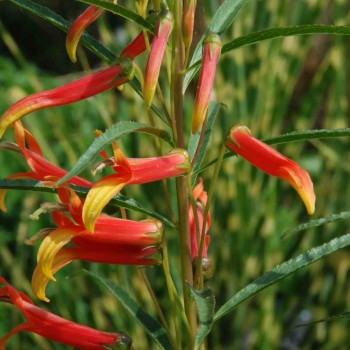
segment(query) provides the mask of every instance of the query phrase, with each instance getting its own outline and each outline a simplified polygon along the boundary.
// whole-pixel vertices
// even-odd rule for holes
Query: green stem
[[[203,222],[201,232],[201,236],[200,243],[198,251],[198,257],[196,267],[196,271],[194,280],[197,286],[198,276],[202,275],[202,253],[204,244],[206,225],[210,207],[211,200],[213,195],[218,175],[223,161],[226,148],[224,142],[221,147],[220,151],[215,167],[213,174],[208,192],[207,202],[204,209],[203,218]]]
[[[166,238],[165,240],[165,236],[162,243],[163,261],[163,268],[166,281],[169,298],[170,304],[170,315],[173,321],[175,333],[175,337],[177,345],[176,349],[181,349],[181,333],[179,330],[178,320],[176,310],[176,303],[175,299],[176,295],[176,290],[174,290],[174,284],[171,275],[169,264],[169,259]],[[171,336],[173,335],[168,335]]]
[[[188,215],[189,210],[186,177],[178,177],[176,180],[178,212],[178,222],[182,281],[185,312],[192,332],[189,334],[188,349],[192,350],[194,346],[194,337],[197,330],[197,324],[195,304],[189,296],[187,284],[193,286],[193,276],[190,246],[190,235]],[[178,148],[184,148],[183,102],[183,98],[182,94],[183,86],[183,74],[184,52],[182,37],[182,30],[181,26],[182,18],[182,2],[175,0],[173,4],[174,25],[172,35],[172,55],[171,78],[171,111],[174,122],[173,124],[176,128],[174,134],[177,135],[176,143]]]

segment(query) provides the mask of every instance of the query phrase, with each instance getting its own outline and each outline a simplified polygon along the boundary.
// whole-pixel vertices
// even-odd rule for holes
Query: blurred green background
[[[215,158],[227,130],[234,124],[246,124],[255,136],[262,139],[297,130],[350,127],[350,104],[349,37],[314,35],[277,39],[238,49],[222,56],[211,98],[224,104],[218,115],[206,160]],[[291,235],[281,241],[281,236],[286,229],[310,219],[296,193],[286,183],[263,174],[241,159],[232,158],[225,160],[216,189],[212,210],[211,243],[208,253],[216,269],[208,284],[215,293],[217,306],[221,305],[237,291],[272,267],[313,247],[349,232],[349,221],[344,220]],[[350,254],[347,248],[327,257],[266,290],[219,321],[208,338],[208,349],[348,349],[350,340],[348,318],[295,329],[296,324],[320,319],[349,311]],[[81,76],[81,72],[100,67],[101,61],[85,49],[79,49],[79,63],[72,65],[65,51],[65,33],[7,1],[0,1],[0,115],[18,99],[36,91],[52,88]],[[80,273],[82,267],[98,272],[124,287],[145,309],[154,315],[152,303],[138,271],[134,267],[106,266],[74,262],[57,274],[58,283],[50,283],[47,293],[51,300],[50,304],[34,301],[39,305],[65,317],[106,331],[123,330],[133,338],[136,350],[157,348],[111,294]],[[69,170],[93,140],[93,130],[105,128],[120,120],[148,121],[141,99],[126,85],[123,91],[111,91],[75,104],[37,112],[23,119],[25,125],[34,135],[41,145],[46,158]],[[348,137],[280,145],[276,148],[311,172],[317,198],[314,220],[350,209],[350,154]],[[32,296],[30,280],[36,261],[36,247],[27,246],[23,241],[42,228],[52,226],[49,217],[42,216],[39,222],[30,221],[28,215],[35,211],[43,201],[55,201],[54,195],[10,190],[6,198],[8,213],[0,213],[0,274],[20,290]],[[250,32],[272,27],[312,24],[350,25],[350,3],[346,0],[307,0],[293,1],[259,0],[248,2],[232,26],[223,37],[223,43]],[[139,27],[106,13],[87,31],[117,54],[138,32]],[[161,183],[128,187],[123,194],[134,198],[148,208],[169,216],[162,195],[158,195]],[[147,136],[132,135],[122,139],[120,144],[128,157],[155,156],[154,140]],[[20,334],[11,338],[6,349],[64,349],[68,348],[31,334]],[[72,21],[86,6],[77,1],[36,1],[48,7]],[[0,154],[0,178],[28,168],[21,156],[2,150]],[[24,319],[13,306],[0,304],[0,337]],[[196,34],[197,41],[221,1],[199,1]],[[168,308],[162,269],[157,267],[145,270],[162,306]],[[167,234],[171,256],[171,268],[175,279],[179,280],[178,242],[175,231],[168,229]],[[189,135],[191,112],[196,86],[196,79],[187,91],[185,109],[187,117],[186,139]],[[212,167],[201,174],[207,189],[213,171]],[[147,57],[143,54],[136,62],[143,68]],[[140,214],[128,212],[129,218],[140,218]],[[12,140],[12,134],[8,131],[3,139]],[[91,173],[85,172],[86,177],[92,179]]]

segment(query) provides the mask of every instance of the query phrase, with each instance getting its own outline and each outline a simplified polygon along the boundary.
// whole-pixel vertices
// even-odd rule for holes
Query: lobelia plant
[[[107,274],[98,273],[92,268],[83,275],[83,279],[90,277],[104,286],[123,304],[132,320],[137,321],[154,344],[162,349],[219,349],[229,345],[220,343],[220,337],[210,336],[222,317],[236,309],[240,304],[312,263],[350,244],[350,234],[340,236],[320,245],[311,245],[308,250],[292,258],[288,254],[271,270],[256,268],[254,281],[243,279],[228,300],[217,300],[218,287],[212,281],[216,273],[220,275],[220,256],[211,255],[210,248],[220,241],[220,233],[213,235],[224,215],[216,209],[214,199],[221,180],[219,174],[225,159],[236,157],[224,165],[234,169],[241,182],[244,164],[237,158],[242,158],[256,168],[258,176],[265,174],[283,179],[296,190],[310,215],[317,213],[316,198],[308,164],[300,166],[297,159],[291,160],[270,145],[350,135],[350,129],[298,130],[282,135],[265,135],[273,138],[262,141],[252,136],[250,129],[257,134],[261,131],[256,120],[243,125],[233,116],[218,143],[214,137],[216,117],[222,101],[214,102],[215,79],[226,54],[236,48],[269,39],[300,34],[350,34],[348,27],[310,25],[282,28],[270,28],[229,41],[224,35],[248,0],[227,0],[222,2],[207,27],[201,30],[197,1],[137,0],[123,4],[106,0],[81,0],[87,7],[71,24],[51,10],[32,0],[10,0],[11,4],[23,8],[66,31],[66,49],[71,62],[79,62],[80,43],[103,60],[107,65],[81,78],[51,89],[37,92],[20,99],[5,110],[0,118],[0,138],[12,137],[13,141],[3,141],[0,145],[1,150],[10,150],[23,156],[31,171],[3,175],[0,184],[0,209],[10,218],[15,209],[5,205],[5,195],[9,189],[28,189],[58,194],[58,201],[45,202],[29,217],[41,224],[41,213],[50,214],[55,228],[40,228],[37,234],[26,239],[27,245],[35,245],[42,239],[37,254],[37,264],[32,269],[31,291],[40,300],[53,304],[58,296],[59,284],[69,288],[69,281],[53,276],[60,271],[68,275],[74,260],[107,266],[134,265],[144,283],[132,296]],[[116,97],[139,105],[141,96],[144,115],[137,121],[134,116],[118,122],[119,112],[113,118],[113,124],[104,131],[95,130],[94,139],[70,170],[65,170],[44,157],[40,143],[22,124],[36,118],[38,110],[74,104],[116,88],[123,90],[129,90]],[[50,340],[81,349],[113,349],[154,348],[145,340],[137,339],[139,333],[100,331],[65,319],[34,305],[31,299],[7,282],[11,276],[0,277],[0,300],[15,305],[23,314],[27,321],[0,338],[0,350],[5,349],[8,339],[14,334],[26,331],[35,333]],[[123,17],[136,29],[137,36],[116,54],[86,33],[92,23],[98,23],[106,12]],[[284,188],[276,193],[278,203],[288,213],[300,207],[300,202]],[[120,193],[137,194],[131,188],[150,184],[152,193],[142,198],[142,204]],[[133,143],[141,138],[142,133],[155,138],[136,155],[134,145],[127,144],[133,132]],[[146,312],[136,299],[140,290],[148,292],[154,309]],[[255,194],[254,200],[263,206],[265,198],[255,186],[252,190]],[[248,176],[244,181],[244,191],[252,188]],[[306,227],[320,226],[322,221],[306,222]],[[57,289],[47,289],[49,280],[56,281]],[[229,241],[222,249],[223,256],[231,247]],[[92,169],[92,176],[82,174],[87,167]],[[214,154],[216,158],[203,165],[203,161]],[[66,142],[72,142],[70,133],[64,133]],[[235,222],[237,230],[244,229],[241,222]],[[62,115],[62,119],[74,119],[74,115]],[[80,290],[74,290],[75,297],[79,298]],[[235,202],[243,200],[236,193]],[[103,159],[96,163],[99,154]],[[94,129],[91,121],[91,136]]]

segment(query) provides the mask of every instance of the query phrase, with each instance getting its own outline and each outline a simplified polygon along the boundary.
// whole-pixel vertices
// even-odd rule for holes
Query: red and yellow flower
[[[149,108],[151,104],[156,88],[160,71],[162,61],[168,40],[172,30],[173,24],[173,18],[170,12],[167,11],[159,17],[157,21],[154,36],[151,45],[150,53],[148,59],[145,74],[143,88],[143,96],[145,103],[146,107]]]
[[[203,45],[203,52],[202,65],[200,73],[199,82],[196,94],[194,107],[192,115],[192,134],[196,134],[201,127],[206,117],[207,112],[210,100],[210,97],[213,86],[215,75],[217,63],[220,55],[221,49],[221,41],[220,36],[214,33],[210,33],[204,40]]]
[[[76,19],[70,28],[67,34],[66,39],[66,48],[68,55],[74,64],[77,60],[76,55],[77,47],[83,33],[89,25],[95,21],[104,11],[104,9],[91,5]],[[145,36],[143,32],[141,32],[122,52],[119,57],[126,57],[132,60],[146,50],[146,45]],[[145,34],[148,35],[148,39],[150,38],[150,34]]]
[[[77,46],[83,33],[89,25],[95,21],[104,11],[104,9],[91,5],[76,19],[70,28],[67,34],[66,39],[66,49],[69,57],[74,64],[77,60],[76,55]]]
[[[107,68],[98,71],[92,74],[75,81],[53,89],[33,94],[25,97],[10,106],[0,119],[0,138],[2,137],[7,127],[26,115],[32,112],[45,108],[64,105],[76,102],[96,95],[102,92],[113,88],[123,84],[133,78],[134,71],[133,64],[127,57],[117,59],[116,63]]]
[[[107,175],[93,185],[88,194],[85,201],[83,211],[83,220],[87,230],[93,232],[96,221],[105,205],[117,194],[121,191],[124,186],[134,184],[142,184],[180,175],[187,173],[190,168],[190,162],[188,153],[184,150],[180,149],[175,149],[164,156],[149,158],[126,158],[114,141],[112,144],[114,157],[110,158],[103,152],[102,154],[106,159],[105,166],[111,166],[117,174]]]
[[[65,319],[55,314],[49,312],[34,305],[33,301],[26,295],[18,291],[3,278],[0,276],[0,283],[7,286],[0,288],[0,301],[8,302],[16,306],[27,320],[25,322],[17,326],[11,331],[0,339],[0,350],[5,350],[7,340],[14,334],[22,332],[32,332],[51,340],[80,349],[87,350],[105,350],[107,346],[111,346],[119,344],[131,346],[131,340],[125,333],[112,333],[102,332],[89,327]]]
[[[238,154],[248,161],[256,167],[269,175],[281,178],[288,182],[297,192],[303,201],[307,210],[310,215],[314,213],[316,200],[312,181],[307,171],[301,167],[292,160],[284,156],[273,148],[251,136],[250,130],[245,126],[233,126],[230,130],[226,138],[225,145],[232,151]]]
[[[40,211],[45,211],[45,206],[50,208],[53,220],[57,227],[49,232],[43,240],[38,251],[37,260],[37,265],[33,274],[32,287],[36,296],[42,300],[49,301],[45,294],[46,285],[51,280],[55,280],[54,275],[58,270],[72,261],[77,259],[96,263],[153,266],[161,262],[159,250],[163,234],[163,226],[161,222],[155,219],[136,221],[116,218],[101,214],[96,221],[95,230],[93,234],[87,231],[82,220],[82,202],[75,192],[67,187],[58,187],[58,193],[62,203],[57,206],[44,204]],[[64,247],[69,243],[70,247]]]
[[[33,136],[28,130],[24,129],[21,121],[14,122],[14,134],[16,143],[5,142],[1,145],[2,148],[12,150],[21,153],[25,159],[31,171],[12,174],[7,177],[9,179],[31,179],[41,181],[45,184],[52,186],[57,179],[62,178],[67,172],[67,171],[57,166],[44,158],[42,154],[41,147]],[[91,187],[92,183],[77,176],[74,176],[67,181],[68,184],[73,184],[78,186]],[[0,188],[0,209],[6,213],[6,208],[4,200],[5,198],[6,190]]]

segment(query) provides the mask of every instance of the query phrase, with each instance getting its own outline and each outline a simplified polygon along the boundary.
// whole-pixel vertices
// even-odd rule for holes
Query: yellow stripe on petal
[[[49,278],[43,274],[42,268],[38,265],[35,269],[32,276],[32,282],[31,280],[32,289],[36,297],[44,301],[48,302],[51,300],[47,298],[45,293],[46,287],[49,281]],[[51,270],[53,275],[60,269],[75,259],[75,255],[74,250],[70,249],[62,249],[55,257],[52,264]]]
[[[0,189],[0,209],[2,212],[6,212],[7,210],[7,208],[5,204],[5,198],[7,190],[5,189]]]
[[[69,229],[57,229],[53,231],[47,236],[45,238],[41,244],[37,256],[37,266],[47,278],[55,281],[52,270],[53,261],[57,253],[78,233],[71,228]]]
[[[118,175],[113,174],[103,178],[99,181],[95,183],[88,193],[83,207],[83,211],[82,216],[84,224],[86,228],[89,232],[93,232],[96,221],[101,212],[106,205],[114,196],[120,192],[123,187],[127,184],[130,179],[130,176],[123,175],[117,174]]]

